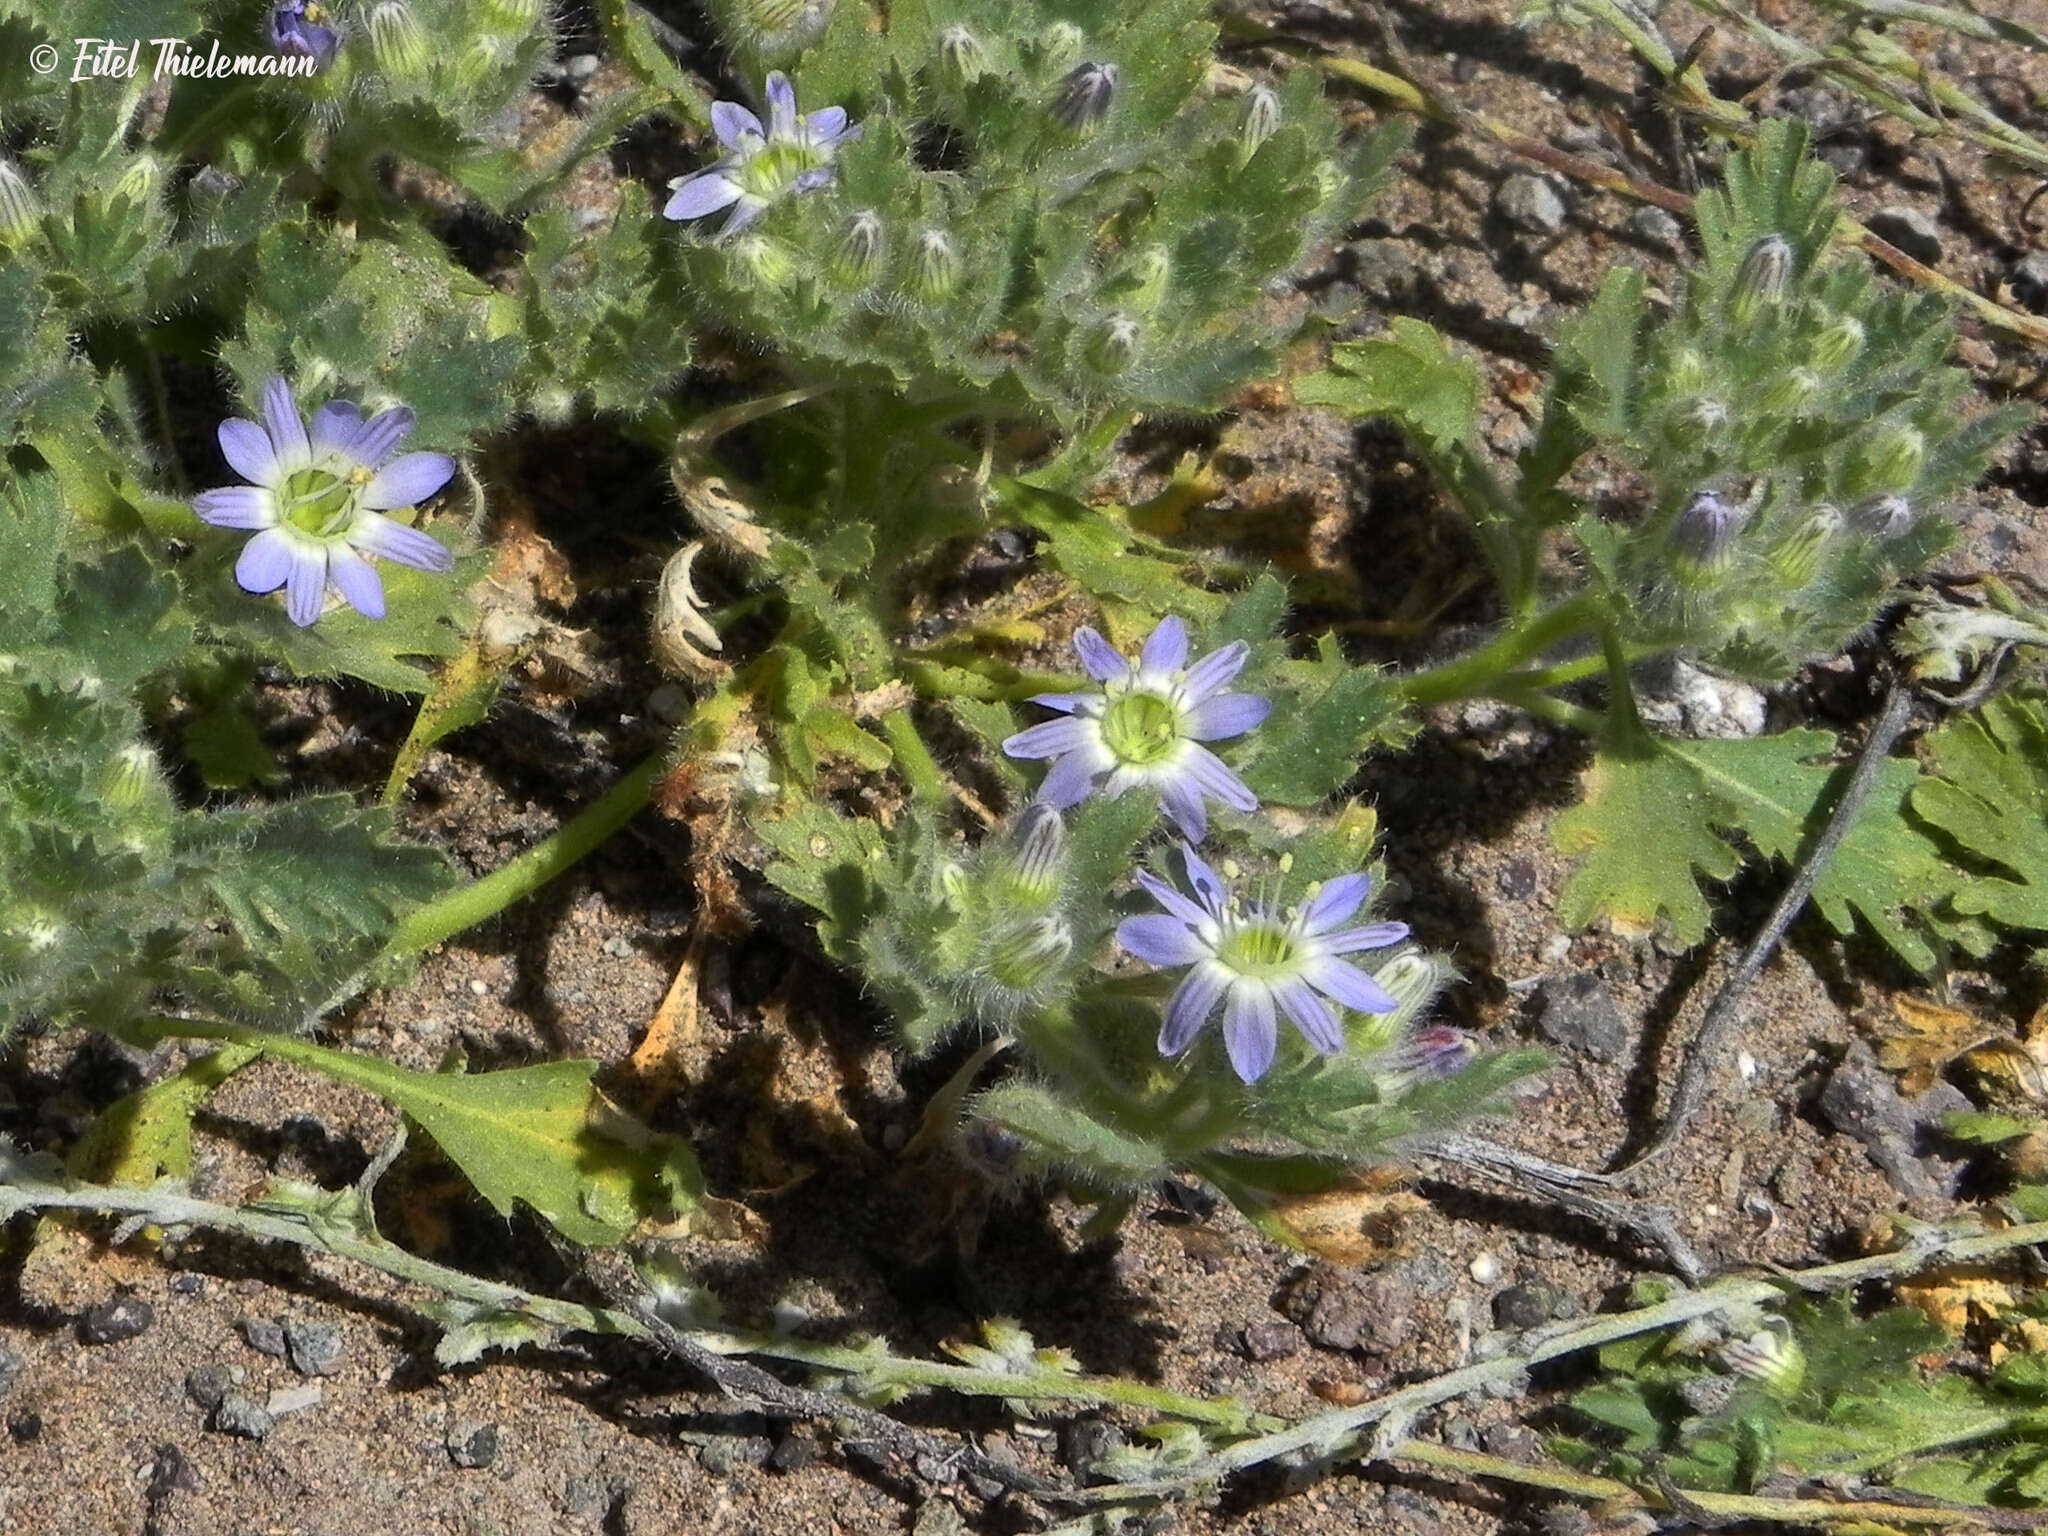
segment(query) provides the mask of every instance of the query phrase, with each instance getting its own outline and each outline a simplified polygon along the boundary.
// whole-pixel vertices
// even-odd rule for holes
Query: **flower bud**
[[[1814,344],[1813,362],[1824,374],[1839,373],[1862,351],[1866,335],[1863,325],[1852,316],[1841,316],[1824,329]]]
[[[878,215],[871,208],[855,211],[849,219],[835,252],[831,270],[834,278],[848,288],[864,288],[872,284],[880,269],[885,250],[884,227]]]
[[[1749,507],[1730,502],[1713,490],[1695,493],[1677,520],[1672,535],[1673,552],[1678,558],[1702,569],[1713,570],[1723,566],[1732,552],[1738,535],[1749,515]]]
[[[1089,129],[1100,123],[1110,110],[1121,73],[1113,63],[1084,62],[1073,69],[1064,79],[1052,107],[1053,116],[1065,128],[1077,132]]]
[[[369,14],[368,27],[372,55],[380,72],[390,78],[402,81],[422,80],[430,71],[431,56],[426,35],[405,0],[382,0]]]
[[[1759,398],[1759,406],[1767,417],[1796,417],[1805,413],[1818,397],[1822,380],[1812,369],[1796,368],[1780,374],[1767,385]]]
[[[1007,1128],[987,1119],[977,1118],[968,1121],[959,1128],[958,1143],[963,1158],[971,1168],[990,1180],[1000,1182],[1014,1177],[1021,1169],[1027,1148],[1023,1139]]]
[[[1700,438],[1715,433],[1727,423],[1728,411],[1719,399],[1701,394],[1677,402],[1663,420],[1662,427],[1665,437],[1674,447],[1691,448]]]
[[[1906,534],[1918,521],[1911,504],[1905,497],[1894,493],[1886,493],[1866,499],[1855,507],[1850,514],[1850,523],[1858,531],[1880,540],[1889,541]]]
[[[1084,355],[1088,365],[1098,373],[1111,376],[1122,374],[1129,368],[1136,355],[1141,332],[1139,324],[1128,315],[1117,313],[1104,318],[1091,332],[1085,346]]]
[[[1683,348],[1672,356],[1666,373],[1666,387],[1671,396],[1681,398],[1702,396],[1708,387],[1708,373],[1705,359],[1697,349]]]
[[[1041,68],[1048,73],[1063,70],[1078,58],[1087,40],[1081,29],[1071,23],[1062,21],[1052,24],[1039,34],[1036,51]]]
[[[1259,82],[1245,92],[1240,103],[1237,130],[1243,161],[1249,161],[1280,126],[1283,114],[1278,94],[1268,85]]]
[[[1743,1377],[1761,1383],[1773,1396],[1790,1397],[1796,1393],[1804,1380],[1806,1357],[1784,1321],[1773,1319],[1772,1323],[1742,1339],[1731,1340],[1722,1346],[1721,1357],[1730,1370]]]
[[[475,13],[477,20],[487,31],[524,40],[542,19],[544,9],[543,0],[476,0]]]
[[[938,35],[937,46],[941,76],[947,86],[957,91],[966,89],[983,76],[992,72],[993,65],[987,50],[976,34],[964,25],[954,25],[946,28]]]
[[[1152,245],[1139,254],[1128,273],[1131,286],[1127,302],[1130,309],[1141,315],[1153,314],[1164,301],[1171,284],[1173,270],[1171,256],[1163,245]]]
[[[1050,905],[1059,894],[1066,855],[1066,833],[1059,810],[1040,802],[1031,802],[1019,814],[1012,830],[1013,855],[1009,867],[1008,889],[1002,894],[1014,904],[1042,907]]]
[[[98,781],[99,798],[109,807],[121,811],[133,810],[141,806],[161,789],[161,779],[156,756],[147,746],[132,744],[118,751],[102,768]]]
[[[1920,432],[1910,428],[1897,428],[1876,435],[1866,441],[1850,466],[1847,478],[1854,489],[1862,491],[1908,491],[1919,478],[1925,457],[1925,444]]]
[[[33,235],[39,227],[43,211],[41,201],[34,190],[10,160],[0,157],[0,245],[19,244]]]
[[[1759,238],[1744,257],[1729,297],[1729,314],[1739,324],[1748,325],[1765,305],[1777,303],[1783,297],[1791,277],[1794,255],[1790,244],[1780,235],[1773,233]]]
[[[920,231],[913,246],[911,268],[911,285],[914,296],[925,304],[940,304],[951,296],[957,287],[960,275],[960,259],[952,241],[943,231],[928,228]]]
[[[1396,1097],[1422,1084],[1448,1079],[1464,1068],[1479,1052],[1476,1037],[1452,1027],[1439,1025],[1423,1028],[1389,1054],[1385,1064],[1387,1089]]]
[[[131,205],[142,206],[154,204],[161,192],[164,180],[164,163],[153,154],[143,153],[130,162],[115,184],[114,195],[116,199],[125,198]]]
[[[788,288],[798,276],[797,260],[791,249],[784,243],[759,234],[748,234],[731,246],[730,255],[733,266],[747,284],[768,292],[778,293]]]
[[[1815,512],[1770,550],[1768,557],[1773,568],[1789,587],[1798,588],[1806,586],[1818,572],[1827,547],[1843,529],[1844,521],[1840,513],[1832,507],[1822,507]]]
[[[985,971],[991,984],[989,1002],[994,1008],[1017,1007],[1028,1001],[1067,960],[1073,949],[1073,932],[1065,920],[1055,913],[1048,913],[1001,925],[992,935],[985,953]]]
[[[791,55],[815,42],[830,21],[834,0],[731,0],[719,8],[723,23],[740,41],[762,55],[779,58]]]

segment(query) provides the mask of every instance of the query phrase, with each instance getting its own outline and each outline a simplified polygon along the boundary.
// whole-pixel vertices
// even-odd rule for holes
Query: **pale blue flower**
[[[316,68],[325,68],[341,45],[340,31],[326,23],[332,19],[331,12],[315,0],[285,0],[272,10],[270,18],[270,39],[274,50],[287,56],[308,57],[314,59]]]
[[[861,128],[848,124],[845,108],[833,105],[809,114],[798,114],[793,85],[780,70],[767,75],[766,90],[770,113],[766,129],[756,114],[738,102],[714,102],[711,125],[726,155],[706,170],[676,181],[663,213],[669,220],[690,220],[731,208],[718,236],[727,239],[746,229],[782,197],[815,191],[833,181],[839,146],[860,138]]]
[[[1171,616],[1156,626],[1134,665],[1091,627],[1078,629],[1073,643],[1087,671],[1102,686],[1099,692],[1037,695],[1031,700],[1068,716],[1018,732],[1003,743],[1004,753],[1020,759],[1055,759],[1039,790],[1038,799],[1059,809],[1072,806],[1096,791],[1113,798],[1137,786],[1155,789],[1169,818],[1190,841],[1199,841],[1207,831],[1206,799],[1246,813],[1258,806],[1250,789],[1202,743],[1236,737],[1256,728],[1271,711],[1269,699],[1225,691],[1249,660],[1249,647],[1239,640],[1188,666],[1188,638],[1182,620]]]
[[[1327,881],[1301,908],[1278,912],[1265,903],[1240,901],[1189,845],[1181,851],[1195,899],[1141,870],[1135,878],[1165,911],[1128,918],[1117,927],[1117,943],[1138,959],[1162,968],[1191,967],[1167,1004],[1158,1041],[1159,1052],[1171,1058],[1187,1050],[1221,1001],[1225,1049],[1235,1072],[1248,1084],[1263,1076],[1277,1055],[1277,1014],[1283,1012],[1314,1050],[1326,1056],[1340,1053],[1346,1038],[1332,1003],[1364,1013],[1391,1013],[1400,1003],[1375,980],[1339,957],[1401,943],[1410,931],[1400,922],[1344,927],[1370,893],[1372,879],[1362,872]]]
[[[455,472],[455,459],[437,452],[394,453],[415,422],[414,412],[401,406],[366,419],[355,403],[333,401],[314,411],[309,430],[284,379],[272,377],[263,391],[263,424],[232,418],[218,428],[219,443],[230,466],[251,484],[211,490],[195,498],[194,509],[203,520],[218,527],[256,531],[238,559],[235,577],[244,590],[260,595],[284,587],[290,621],[306,627],[319,617],[329,585],[366,618],[382,618],[386,610],[382,582],[365,555],[375,555],[429,572],[445,572],[453,566],[453,554],[430,536],[381,514],[414,506],[439,490]]]

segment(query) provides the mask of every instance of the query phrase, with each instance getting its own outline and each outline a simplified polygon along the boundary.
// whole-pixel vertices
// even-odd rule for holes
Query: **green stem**
[[[1417,708],[1490,694],[1503,676],[1514,671],[1565,639],[1594,628],[1603,616],[1602,606],[1592,596],[1583,594],[1558,603],[1513,626],[1480,649],[1448,663],[1394,680],[1408,705]]]
[[[494,872],[461,887],[410,914],[386,950],[393,955],[412,954],[432,946],[491,917],[535,891],[590,853],[647,804],[654,786],[668,766],[666,748],[649,756],[556,832]]]
[[[1589,734],[1597,733],[1605,718],[1598,712],[1551,697],[1532,688],[1504,685],[1492,690],[1492,696],[1553,724]]]
[[[991,702],[1017,702],[1043,692],[1073,692],[1082,681],[1077,675],[1028,671],[994,658],[961,656],[941,658],[899,650],[894,659],[898,671],[922,696],[930,698],[968,698]]]

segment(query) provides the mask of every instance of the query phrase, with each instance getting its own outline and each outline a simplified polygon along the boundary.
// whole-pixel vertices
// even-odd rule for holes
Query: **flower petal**
[[[1160,622],[1143,644],[1138,664],[1142,670],[1154,673],[1170,673],[1179,671],[1185,665],[1188,651],[1188,641],[1185,623],[1177,616],[1169,616]]]
[[[1258,803],[1252,791],[1212,753],[1202,746],[1189,746],[1179,766],[1181,776],[1198,788],[1202,794],[1238,811],[1249,813],[1257,809]]]
[[[416,506],[442,488],[455,472],[456,462],[450,455],[431,452],[415,452],[401,455],[384,466],[363,490],[360,504],[368,509],[380,511]]]
[[[1250,651],[1247,642],[1237,641],[1210,654],[1188,669],[1181,681],[1184,693],[1191,703],[1197,703],[1222,689],[1241,672],[1249,660]]]
[[[1087,672],[1099,683],[1107,684],[1128,679],[1131,674],[1130,664],[1098,631],[1088,626],[1083,626],[1074,633],[1073,644]]]
[[[1337,955],[1387,947],[1409,938],[1410,930],[1407,924],[1396,922],[1386,922],[1363,926],[1319,938],[1319,947],[1324,954]]]
[[[359,551],[371,553],[420,570],[439,573],[453,569],[454,553],[423,532],[400,524],[373,512],[361,514],[346,535],[347,542]]]
[[[1302,930],[1309,934],[1320,934],[1349,918],[1370,893],[1373,882],[1368,874],[1358,873],[1336,878],[1326,882],[1302,912]]]
[[[1190,971],[1174,992],[1165,1011],[1158,1041],[1158,1050],[1163,1056],[1174,1057],[1185,1051],[1203,1026],[1229,982],[1229,973],[1219,964],[1207,961]]]
[[[1135,871],[1135,877],[1140,886],[1177,919],[1185,924],[1198,925],[1209,920],[1210,914],[1173,887],[1145,870]]]
[[[263,426],[273,446],[275,457],[281,472],[287,475],[310,464],[312,456],[306,429],[290,387],[282,377],[273,376],[266,383],[263,402]]]
[[[398,407],[378,413],[363,426],[348,454],[357,464],[373,470],[381,466],[390,455],[413,429],[416,419],[414,412],[406,407]]]
[[[278,522],[274,493],[266,488],[250,485],[221,488],[204,492],[193,499],[194,512],[204,521],[216,527],[239,529],[266,529]]]
[[[760,119],[750,110],[741,104],[727,101],[715,101],[711,110],[712,125],[719,142],[729,150],[743,150],[743,141],[749,137],[757,141],[765,137]]]
[[[791,140],[797,136],[799,119],[794,89],[787,75],[780,71],[773,71],[766,78],[766,95],[770,111],[769,138],[778,141]]]
[[[665,218],[676,221],[694,219],[725,208],[741,197],[742,189],[716,168],[685,178],[677,184],[662,211]]]
[[[1099,741],[1100,733],[1093,721],[1065,718],[1039,724],[1009,737],[1001,745],[1006,756],[1022,759],[1040,759],[1062,756]]]
[[[1041,783],[1036,798],[1043,803],[1059,809],[1073,806],[1089,796],[1101,767],[1087,751],[1076,750],[1058,758]]]
[[[231,418],[222,422],[217,430],[217,436],[223,455],[231,467],[246,480],[257,486],[275,487],[283,477],[270,437],[260,426],[239,418]]]
[[[1093,693],[1077,693],[1055,694],[1032,695],[1028,701],[1056,711],[1062,714],[1075,714],[1088,701],[1101,702],[1101,695]]]
[[[1170,969],[1193,964],[1209,955],[1209,948],[1178,918],[1161,914],[1146,914],[1125,919],[1116,930],[1117,943],[1127,952],[1153,966]]]
[[[300,627],[308,627],[316,621],[323,608],[326,595],[329,551],[326,545],[313,545],[295,541],[290,545],[290,564],[286,585],[286,612],[291,622]]]
[[[313,414],[311,421],[310,443],[315,459],[347,454],[362,431],[364,419],[358,406],[349,401],[333,401],[322,405]]]
[[[244,591],[259,595],[274,591],[287,581],[292,563],[294,544],[290,535],[282,530],[273,529],[258,534],[245,545],[236,563],[235,578]]]
[[[381,579],[369,562],[344,545],[334,545],[328,552],[327,575],[347,603],[367,618],[380,619],[385,616],[385,597]]]
[[[1196,741],[1210,741],[1235,737],[1256,728],[1268,717],[1272,708],[1271,701],[1261,696],[1233,693],[1219,693],[1206,697],[1186,712],[1182,726],[1183,734]]]
[[[1229,904],[1229,892],[1226,884],[1207,863],[1202,860],[1190,843],[1183,842],[1181,849],[1184,866],[1190,883],[1203,905],[1212,916],[1220,916]]]
[[[1334,1013],[1303,979],[1294,978],[1274,986],[1274,993],[1280,1008],[1314,1049],[1325,1057],[1341,1053],[1345,1043],[1342,1030]]]
[[[1335,959],[1319,958],[1304,967],[1303,978],[1308,984],[1340,1004],[1358,1011],[1372,1013],[1390,1013],[1398,1008],[1398,1002],[1373,980],[1351,965]]]
[[[847,112],[843,106],[831,105],[806,115],[803,120],[804,135],[813,146],[827,145],[840,139],[847,132]]]
[[[1190,841],[1199,842],[1205,838],[1208,827],[1208,815],[1198,788],[1187,778],[1176,776],[1157,780],[1154,785],[1159,795],[1163,811],[1179,833]]]
[[[729,240],[746,230],[766,213],[770,205],[766,199],[750,195],[742,195],[733,205],[731,213],[721,226],[716,237],[719,241]]]
[[[1225,1009],[1223,1029],[1227,1054],[1236,1073],[1246,1083],[1254,1082],[1271,1067],[1277,1048],[1277,1032],[1272,994],[1265,984],[1240,980],[1232,985]]]

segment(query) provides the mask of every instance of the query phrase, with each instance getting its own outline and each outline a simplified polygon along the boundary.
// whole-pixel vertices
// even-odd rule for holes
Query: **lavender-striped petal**
[[[1022,759],[1039,759],[1062,756],[1099,740],[1099,731],[1092,722],[1070,717],[1041,723],[1009,737],[1001,745],[1006,756]]]
[[[786,74],[776,70],[768,75],[766,81],[766,94],[770,112],[769,137],[777,141],[795,139],[798,129],[798,114],[794,89]]]
[[[300,627],[308,627],[316,621],[323,609],[327,587],[328,551],[326,545],[308,545],[295,541],[290,547],[290,566],[286,583],[286,612],[291,622]]]
[[[813,146],[832,144],[847,133],[847,113],[845,107],[833,105],[805,115],[803,122],[805,136]]]
[[[755,223],[767,212],[770,205],[767,200],[753,195],[742,195],[734,204],[731,212],[718,231],[717,239],[721,241],[731,240]]]
[[[1248,813],[1257,810],[1258,803],[1252,791],[1212,753],[1202,746],[1189,746],[1180,765],[1181,774],[1205,795],[1239,811]]]
[[[1089,701],[1100,701],[1101,695],[1076,693],[1054,694],[1049,693],[1031,696],[1028,702],[1035,703],[1063,714],[1073,714]]]
[[[327,575],[347,603],[367,618],[380,619],[385,616],[385,597],[381,579],[370,563],[344,545],[335,545],[328,552]]]
[[[1189,709],[1183,721],[1183,734],[1196,741],[1212,741],[1239,736],[1254,729],[1268,717],[1272,708],[1271,700],[1255,695],[1222,692],[1206,698]]]
[[[1349,918],[1370,893],[1372,884],[1371,877],[1363,872],[1336,878],[1326,882],[1302,912],[1303,931],[1311,935],[1320,934]]]
[[[740,104],[726,101],[715,101],[711,110],[712,125],[719,142],[728,150],[742,150],[745,138],[759,140],[766,137],[760,119],[750,110]]]
[[[398,407],[381,412],[366,422],[350,449],[350,457],[360,466],[374,470],[380,467],[412,430],[416,420],[415,413],[408,407]]]
[[[716,168],[688,177],[677,184],[663,209],[663,216],[676,222],[693,219],[724,209],[741,197],[742,189]]]
[[[1188,1048],[1208,1018],[1229,982],[1229,973],[1218,963],[1204,962],[1189,972],[1173,994],[1165,1011],[1158,1041],[1158,1052],[1169,1058],[1178,1056]]]
[[[1208,825],[1207,811],[1198,788],[1186,778],[1176,775],[1155,782],[1163,811],[1182,836],[1193,842],[1204,840]]]
[[[431,452],[415,452],[401,455],[385,465],[364,488],[360,504],[376,512],[416,506],[440,490],[454,474],[457,462],[449,455]]]
[[[1318,995],[1299,977],[1274,986],[1275,996],[1280,1008],[1314,1049],[1325,1057],[1341,1053],[1344,1045],[1343,1032],[1334,1014]]]
[[[334,454],[348,454],[362,431],[364,419],[358,406],[349,401],[333,401],[322,405],[314,412],[311,420],[310,443],[315,459],[322,459]]]
[[[1405,940],[1411,932],[1407,924],[1396,922],[1384,922],[1359,927],[1319,938],[1319,947],[1325,954],[1338,955],[1387,947]]]
[[[259,595],[274,591],[286,582],[291,569],[293,546],[291,536],[282,530],[272,529],[258,534],[245,545],[236,563],[235,578],[244,591]]]
[[[1223,1028],[1226,1050],[1236,1074],[1246,1083],[1255,1082],[1270,1068],[1277,1049],[1277,1032],[1273,997],[1265,984],[1240,980],[1233,984],[1225,1009]]]
[[[246,480],[257,486],[274,487],[284,478],[270,437],[260,426],[239,418],[222,421],[216,432],[223,455],[231,467]]]
[[[347,542],[359,551],[371,553],[417,569],[435,573],[447,572],[454,566],[454,553],[423,532],[400,524],[373,512],[365,512],[347,533]]]
[[[1041,802],[1059,809],[1071,807],[1086,798],[1100,769],[1087,751],[1076,750],[1057,759],[1042,782],[1036,797]]]
[[[1397,1010],[1398,1002],[1374,981],[1356,968],[1339,960],[1319,958],[1303,968],[1303,978],[1309,985],[1340,1004],[1361,1012],[1388,1013]]]
[[[1146,914],[1125,919],[1116,930],[1117,943],[1135,957],[1157,967],[1170,969],[1192,964],[1208,956],[1210,950],[1180,919],[1162,914]]]
[[[1181,849],[1183,863],[1191,885],[1202,904],[1211,915],[1221,915],[1229,903],[1229,892],[1225,883],[1207,863],[1203,861],[1190,842],[1183,842]]]
[[[1075,632],[1072,643],[1086,670],[1098,683],[1107,684],[1127,679],[1131,673],[1129,662],[1098,631],[1088,626],[1083,626]]]
[[[1160,622],[1144,643],[1140,655],[1139,664],[1142,670],[1155,674],[1177,672],[1185,665],[1188,651],[1188,641],[1185,623],[1177,616],[1169,616]]]
[[[221,488],[205,492],[194,498],[194,511],[204,521],[216,527],[239,529],[266,529],[278,522],[274,493],[269,489],[252,485]]]
[[[282,377],[273,376],[266,382],[263,401],[263,426],[271,442],[280,471],[287,475],[310,464],[312,455],[306,429],[290,387]]]
[[[1247,642],[1238,641],[1209,654],[1188,670],[1183,680],[1185,696],[1192,702],[1197,703],[1220,691],[1241,672],[1249,660],[1250,651]]]
[[[1138,884],[1178,920],[1187,925],[1198,926],[1209,920],[1209,914],[1170,885],[1147,872],[1141,870],[1134,873]]]

